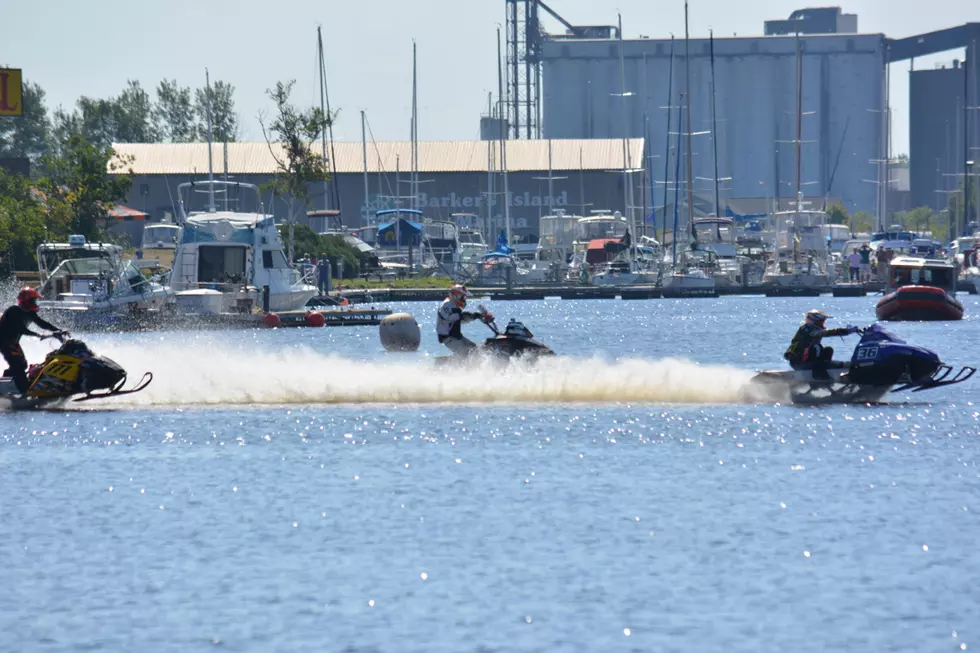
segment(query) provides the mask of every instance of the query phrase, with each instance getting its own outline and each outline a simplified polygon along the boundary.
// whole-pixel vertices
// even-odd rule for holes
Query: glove
[[[481,315],[481,318],[483,321],[488,323],[494,320],[494,316],[490,313],[488,312]]]

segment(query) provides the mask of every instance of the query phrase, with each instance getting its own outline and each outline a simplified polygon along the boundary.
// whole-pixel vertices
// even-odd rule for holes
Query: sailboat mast
[[[502,130],[500,135],[501,153],[501,166],[503,179],[504,213],[505,230],[508,247],[511,243],[511,231],[509,207],[509,195],[507,171],[506,148],[506,143],[509,136],[509,125],[506,130]],[[510,100],[503,97],[503,82],[501,50],[500,30],[498,26],[497,35],[498,73],[498,101],[502,103],[505,107]]]
[[[416,44],[413,39],[413,64],[412,112],[412,126],[411,130],[412,146],[412,173],[411,178],[412,200],[411,208],[417,208],[416,204],[418,196],[418,144],[417,121],[417,69]]]
[[[368,166],[366,140],[366,120],[365,111],[361,110],[362,144],[363,170],[364,194],[364,206],[369,209],[369,189]]]
[[[216,212],[215,202],[214,183],[213,164],[212,143],[213,139],[212,124],[211,97],[211,90],[208,70],[206,67],[206,85],[207,101],[206,105],[208,157],[209,202],[208,212]]]
[[[693,179],[692,164],[693,152],[692,148],[691,105],[690,60],[689,37],[688,8],[688,2],[685,0],[685,63],[686,85],[686,111],[685,122],[687,158],[686,163],[686,178],[689,219],[693,228],[694,215],[693,192]]]
[[[796,162],[796,184],[797,206],[797,213],[801,212],[802,195],[802,159],[801,155],[802,137],[802,100],[803,96],[802,89],[802,58],[801,43],[798,31],[796,37],[796,61],[797,105],[795,150]]]
[[[667,126],[665,142],[664,192],[661,239],[661,243],[665,243],[667,218],[666,207],[667,209],[669,187],[670,143],[670,136],[672,112],[673,90],[672,84],[673,80],[674,60],[674,38],[672,34],[671,36],[670,66],[668,79]]]
[[[712,130],[713,153],[714,165],[714,212],[716,217],[720,217],[719,181],[718,164],[718,140],[716,110],[716,87],[713,30],[709,32],[710,42],[711,87]]]
[[[318,52],[321,112],[326,118],[326,104],[324,94],[325,85],[324,74],[324,59],[321,27],[318,25],[317,30]],[[327,150],[327,142],[326,125],[321,131],[321,143],[322,159],[325,166],[328,163]],[[324,209],[330,209],[330,199],[328,189],[328,182],[326,178],[323,181]]]

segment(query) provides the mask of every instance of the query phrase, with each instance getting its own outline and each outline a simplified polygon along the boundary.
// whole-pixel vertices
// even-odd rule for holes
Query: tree
[[[875,218],[869,211],[858,211],[851,217],[853,225],[853,229],[854,233],[870,233],[874,230]]]
[[[266,91],[276,105],[276,116],[267,129],[264,119],[259,120],[271,153],[276,162],[276,169],[272,181],[264,186],[279,195],[290,197],[290,261],[293,261],[293,230],[295,204],[298,200],[306,209],[311,201],[309,184],[329,179],[329,171],[323,158],[312,151],[310,145],[330,123],[330,118],[318,108],[311,108],[304,112],[299,111],[290,103],[289,98],[295,79],[285,83],[278,81],[275,88]],[[272,145],[270,135],[274,136],[280,147],[279,153]]]
[[[37,83],[25,82],[23,86],[23,101],[24,115],[19,117],[0,117],[0,157],[23,157],[29,159],[35,165],[45,153],[50,136],[51,126],[44,100],[45,92]]]
[[[118,125],[118,117],[114,101],[110,99],[94,99],[83,96],[77,101],[81,132],[85,140],[99,147],[108,147],[117,139]]]
[[[195,122],[195,114],[190,87],[180,87],[175,80],[162,80],[156,90],[157,100],[154,110],[154,116],[160,136],[173,143],[184,143],[197,141],[198,136],[197,126]]]
[[[36,268],[35,252],[38,245],[45,240],[46,235],[60,236],[65,229],[64,220],[68,215],[63,211],[55,214],[47,210],[40,194],[36,192],[33,183],[25,177],[7,173],[0,168],[0,254],[8,273],[13,270],[30,270]]]
[[[113,103],[116,126],[114,142],[137,143],[149,143],[158,141],[158,134],[154,121],[154,107],[149,95],[136,80],[127,80],[127,86]]]
[[[846,209],[841,203],[835,203],[828,206],[826,210],[826,214],[828,218],[829,223],[836,224],[849,225],[849,217]]]
[[[131,160],[119,158],[111,147],[91,143],[81,136],[74,135],[61,145],[59,156],[46,156],[43,162],[50,175],[39,184],[49,203],[59,203],[69,211],[71,233],[81,234],[90,239],[103,239],[108,225],[108,212],[114,204],[126,198],[132,180],[125,174],[114,174],[125,169]]]
[[[62,143],[67,143],[72,136],[82,136],[82,126],[81,117],[77,111],[69,113],[59,106],[54,112],[52,123],[51,138],[52,146],[57,150]]]
[[[237,114],[234,109],[234,86],[221,81],[216,81],[208,88],[197,89],[195,96],[196,101],[195,105],[198,121],[198,134],[206,134],[208,129],[208,112],[210,109],[212,139],[216,142],[233,142],[237,139],[239,126]]]

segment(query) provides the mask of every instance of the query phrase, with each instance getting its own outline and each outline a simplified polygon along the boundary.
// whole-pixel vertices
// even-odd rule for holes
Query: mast
[[[320,97],[321,112],[326,116],[326,108],[324,94],[324,60],[321,27],[317,26],[318,55],[319,67]],[[321,145],[322,159],[325,165],[328,163],[326,138],[326,126],[321,131]],[[324,206],[325,210],[330,208],[330,202],[328,190],[328,181],[324,178],[323,183]]]
[[[416,204],[418,196],[418,152],[417,111],[418,107],[417,102],[417,69],[416,44],[413,38],[412,87],[412,122],[411,133],[412,145],[411,149],[412,161],[411,186],[412,192],[411,208],[417,208]]]
[[[712,120],[712,133],[714,168],[714,212],[716,217],[720,217],[719,181],[718,164],[718,141],[716,111],[716,93],[713,30],[709,31],[711,79],[711,98]]]
[[[671,34],[670,65],[668,83],[668,103],[666,107],[668,111],[666,136],[665,141],[664,193],[663,210],[663,219],[661,235],[661,243],[665,243],[667,218],[666,210],[668,198],[669,166],[670,152],[670,137],[672,110],[673,92],[672,82],[673,82],[674,58],[674,38]]]
[[[677,259],[677,235],[679,223],[679,187],[681,138],[681,132],[680,129],[677,133],[674,184],[675,188],[674,197],[673,225],[672,238],[672,269],[676,269]],[[682,112],[684,107],[679,106],[677,111]]]
[[[691,139],[692,134],[691,119],[691,95],[690,72],[689,30],[688,15],[688,2],[685,0],[685,63],[686,85],[686,110],[685,123],[687,156],[686,165],[686,176],[689,220],[693,231],[694,214],[693,193],[693,182],[692,163],[693,153]]]
[[[501,133],[500,144],[501,142],[501,164],[503,180],[504,210],[505,231],[508,247],[511,243],[511,231],[509,207],[509,198],[506,152],[506,143],[509,136],[509,125],[506,133]],[[504,107],[509,102],[509,98],[505,100],[503,93],[503,82],[501,58],[501,51],[500,30],[498,27],[497,34],[498,64],[498,75],[499,101],[504,102]]]
[[[206,105],[208,156],[209,203],[208,211],[212,213],[216,211],[215,203],[214,182],[213,165],[212,142],[213,138],[212,127],[211,92],[208,69],[206,67],[206,85],[207,101]]]
[[[802,103],[802,58],[801,43],[798,31],[796,37],[796,82],[797,86],[796,93],[797,97],[796,126],[795,151],[796,196],[797,200],[796,205],[796,213],[799,214],[802,209],[802,181],[801,177],[802,167],[802,158],[801,154],[802,140],[802,118],[803,114]]]
[[[494,144],[497,138],[492,134],[493,137],[487,139],[487,154],[488,158],[487,175],[487,194],[486,215],[482,231],[485,236],[488,235],[491,228],[493,199],[494,195],[493,173],[494,167]],[[488,114],[491,125],[494,125],[493,121],[496,114],[493,104],[492,91],[488,95]],[[499,129],[499,123],[494,129]]]
[[[362,144],[363,170],[364,194],[364,205],[370,212],[369,201],[369,188],[368,167],[366,141],[366,120],[365,111],[361,110]]]

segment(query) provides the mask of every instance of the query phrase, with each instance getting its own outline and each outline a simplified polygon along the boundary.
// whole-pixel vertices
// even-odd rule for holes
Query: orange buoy
[[[342,297],[339,302],[339,305],[343,306],[347,306],[349,305],[349,301],[346,297]]]
[[[325,318],[322,312],[315,311],[308,311],[305,315],[305,322],[308,327],[321,327],[325,326]]]
[[[268,327],[272,328],[276,328],[280,326],[281,321],[278,315],[270,312],[265,314],[263,318],[263,324]]]

